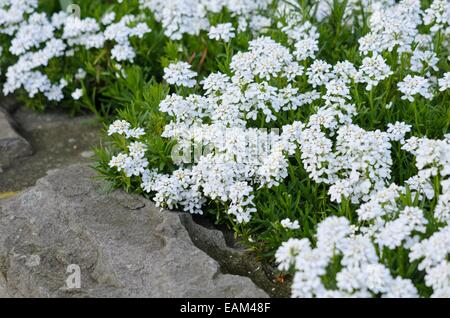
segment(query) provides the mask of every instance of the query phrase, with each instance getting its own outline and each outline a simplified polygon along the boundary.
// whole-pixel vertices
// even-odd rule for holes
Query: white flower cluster
[[[176,131],[170,125],[166,127],[177,141],[179,145],[185,145],[190,159],[190,151],[192,144],[202,150],[204,144],[210,152],[203,151],[199,156],[198,160],[189,172],[194,181],[191,188],[200,189],[203,197],[213,200],[219,200],[228,204],[228,213],[233,214],[238,222],[246,222],[250,220],[251,213],[255,212],[253,201],[253,183],[258,182],[268,186],[277,185],[286,175],[287,166],[285,157],[282,150],[286,147],[283,143],[283,137],[262,130],[254,129],[248,130],[242,127],[235,127],[227,128],[220,124],[193,126],[189,128],[181,128]],[[186,211],[186,205],[182,208]]]
[[[11,42],[9,49],[10,53],[17,57],[17,62],[8,67],[6,74],[6,82],[2,88],[5,95],[12,93],[23,87],[31,98],[41,92],[49,101],[61,101],[64,97],[63,89],[74,79],[81,80],[73,74],[65,74],[61,80],[54,84],[42,70],[54,59],[70,59],[80,47],[88,50],[103,48],[107,40],[115,43],[111,52],[112,58],[118,61],[133,61],[135,54],[134,50],[129,43],[129,38],[134,36],[141,37],[151,31],[145,23],[139,23],[137,17],[128,15],[124,17],[117,23],[112,23],[116,15],[109,15],[108,19],[103,21],[103,25],[109,24],[102,31],[102,26],[93,18],[81,19],[63,12],[58,12],[49,17],[44,13],[37,12],[37,1],[13,1],[1,0],[0,5],[0,32],[11,37]],[[71,94],[74,99],[80,99],[80,88]]]
[[[208,13],[218,13],[225,7],[233,16],[238,18],[239,26],[238,30],[241,31],[250,28],[255,31],[257,31],[267,26],[267,19],[259,13],[266,10],[272,2],[272,0],[242,0],[238,1],[234,0],[140,0],[141,9],[149,9],[154,13],[156,20],[160,22],[163,26],[165,35],[174,40],[181,40],[184,34],[197,35],[202,31],[210,31],[214,38],[220,38],[226,41],[227,38],[231,38],[231,27],[227,25],[211,28],[208,18]]]
[[[2,31],[1,33],[12,35],[20,28],[20,23],[23,22],[27,15],[31,14],[37,9],[38,5],[38,0],[0,0],[0,26]]]
[[[390,134],[378,131],[368,132],[357,126],[353,125],[348,125],[339,129],[337,137],[336,146],[337,151],[336,160],[339,164],[339,174],[347,177],[345,178],[340,177],[337,182],[331,186],[329,192],[332,200],[340,202],[342,197],[350,198],[353,203],[357,203],[361,201],[367,201],[373,193],[384,187],[391,174],[391,170],[392,160],[390,154]]]
[[[299,229],[300,227],[298,220],[291,221],[289,218],[287,218],[282,220],[281,219],[280,223],[283,227],[287,229],[294,230]]]
[[[423,77],[419,76],[415,76],[407,75],[403,80],[403,81],[398,83],[399,91],[403,93],[402,99],[406,99],[413,103],[414,99],[414,95],[418,94],[427,99],[432,99],[433,95],[430,92],[430,84],[428,80]]]
[[[450,263],[448,259],[448,255],[450,252],[450,225],[447,226],[434,233],[431,237],[413,245],[409,256],[411,260],[420,260],[419,269],[421,270],[425,270],[426,274],[425,279],[426,285],[433,289],[433,297],[440,298],[450,298]]]
[[[112,48],[111,53],[113,59],[117,61],[133,61],[136,55],[134,50],[130,43],[130,38],[135,37],[142,38],[143,36],[151,31],[146,23],[138,21],[137,17],[130,15],[126,15],[120,19],[120,21],[116,23],[112,23],[111,19],[107,20],[103,19],[103,25],[107,25],[104,34],[105,39],[116,42],[115,46]],[[135,26],[131,26],[129,25],[135,24]]]
[[[403,149],[412,153],[416,158],[416,166],[419,172],[416,177],[411,178],[414,182],[411,183],[407,182],[411,190],[418,192],[418,194],[431,200],[437,195],[433,187],[436,178],[440,179],[442,193],[438,198],[438,202],[433,216],[440,222],[448,222],[450,219],[449,201],[450,185],[450,138],[439,140],[434,140],[426,138],[420,138],[412,137],[406,141]]]
[[[249,43],[249,51],[237,53],[231,60],[232,77],[219,73],[211,74],[201,82],[206,95],[192,95],[185,97],[176,94],[170,95],[160,104],[160,110],[168,114],[174,120],[166,126],[163,137],[175,139],[184,149],[190,149],[192,144],[212,146],[216,151],[199,157],[192,168],[183,170],[185,174],[191,170],[189,188],[171,187],[185,191],[194,191],[198,208],[202,197],[214,200],[219,197],[225,203],[233,205],[234,200],[230,197],[231,189],[236,183],[245,182],[246,186],[271,187],[279,185],[288,175],[288,156],[299,150],[304,168],[315,182],[328,184],[330,197],[333,201],[340,202],[345,198],[356,204],[367,201],[390,183],[392,161],[390,151],[392,141],[404,142],[405,135],[411,130],[410,126],[400,122],[388,125],[387,131],[367,131],[353,123],[353,117],[357,114],[355,105],[351,104],[350,85],[355,82],[366,83],[368,91],[393,73],[380,54],[364,58],[360,68],[347,61],[342,61],[333,66],[322,60],[313,60],[307,70],[298,63],[314,57],[315,49],[309,50],[307,56],[298,53],[301,49],[299,45],[294,46],[297,53],[291,54],[290,50],[267,37],[259,37]],[[247,129],[248,122],[262,120],[266,123],[274,122],[281,113],[296,110],[304,105],[318,103],[321,98],[324,102],[310,118],[306,124],[297,122],[283,128],[283,133],[275,139],[265,156],[249,155],[256,147],[247,141],[252,138],[263,139],[270,135],[257,129]],[[196,84],[196,73],[190,70],[190,65],[183,61],[166,67],[164,77],[169,84],[192,87]],[[293,39],[316,41],[316,32],[313,26],[306,24],[296,24],[300,31],[288,28]],[[296,79],[306,75],[312,90],[302,93],[293,85]],[[250,212],[231,212],[241,209],[233,207],[228,211],[241,220],[248,220]],[[171,200],[178,203],[176,207],[183,207],[182,200]],[[314,89],[326,88],[323,95]],[[213,179],[205,176],[207,170],[207,175],[215,172]],[[273,84],[281,78],[285,84]],[[167,198],[164,194],[158,198]]]
[[[209,38],[215,40],[219,41],[222,40],[226,43],[228,43],[231,39],[235,37],[235,33],[234,32],[235,30],[231,23],[223,23],[215,26],[212,26],[208,34]]]
[[[286,77],[288,81],[292,81],[298,76],[303,75],[303,69],[294,59],[289,50],[267,37],[261,37],[249,42],[249,52],[238,52],[233,58],[230,66],[235,75],[236,80],[242,83],[252,83],[255,79],[259,79],[268,81],[273,77]]]
[[[434,0],[431,4],[429,8],[425,10],[423,19],[425,25],[431,25],[431,32],[435,33],[440,31],[444,34],[450,34],[450,3],[446,0]]]
[[[357,234],[346,218],[333,216],[326,219],[318,225],[316,247],[313,247],[308,239],[291,239],[283,244],[277,251],[276,256],[281,271],[291,268],[296,269],[291,293],[293,297],[369,297],[373,296],[392,297],[417,297],[417,291],[413,284],[410,280],[399,277],[394,277],[386,266],[381,263],[374,246],[370,238],[361,234]],[[336,259],[340,259],[339,266],[340,270],[334,273],[336,281],[336,289],[327,288],[321,277],[326,275],[328,267],[333,264],[333,268],[336,268]]]
[[[366,131],[356,125],[345,123],[346,119],[352,121],[348,116],[341,124],[336,117],[340,116],[345,118],[344,114],[336,112],[328,120],[334,120],[332,127],[340,126],[336,133],[336,139],[334,143],[321,129],[323,123],[327,124],[325,115],[321,115],[320,108],[318,114],[311,116],[308,128],[299,132],[297,142],[300,148],[304,167],[309,174],[310,178],[319,183],[325,183],[331,185],[329,191],[330,196],[333,201],[340,202],[344,198],[348,199],[355,203],[369,200],[372,195],[384,187],[390,178],[392,161],[390,153],[391,141],[403,139],[410,127],[402,123],[390,126],[388,132],[374,131]]]
[[[356,75],[356,82],[367,83],[366,90],[368,91],[372,90],[373,87],[378,85],[378,83],[393,74],[393,73],[382,57],[382,56],[376,54],[372,57],[365,57],[363,60],[362,65],[359,71]]]
[[[383,253],[398,246],[398,241],[405,241],[403,248],[409,251],[409,261],[420,260],[419,269],[426,272],[425,283],[434,290],[432,297],[450,297],[450,268],[448,260],[450,232],[448,226],[441,229],[433,234],[430,238],[419,241],[417,236],[411,237],[411,233],[423,232],[423,228],[426,223],[421,210],[415,207],[406,207],[399,215],[397,219],[380,226],[379,232],[375,235],[368,233],[357,233],[346,218],[329,217],[320,223],[317,230],[316,246],[314,249],[308,239],[291,239],[281,245],[276,254],[276,258],[279,265],[279,269],[285,271],[293,267],[295,271],[292,293],[292,297],[369,297],[380,296],[390,298],[418,297],[418,292],[412,280],[398,276],[394,276],[387,265],[383,263]],[[327,275],[330,266],[335,269],[333,273],[337,285],[333,288],[326,287],[322,277]],[[379,250],[374,242],[383,242],[384,250]],[[335,264],[338,258],[340,263]],[[363,228],[359,231],[367,230]]]
[[[171,64],[166,68],[164,70],[164,78],[169,84],[178,86],[191,88],[195,86],[197,82],[194,78],[197,76],[197,73],[191,70],[191,65],[185,62],[180,62]]]
[[[443,78],[439,79],[439,89],[440,91],[444,91],[450,89],[450,72],[448,72],[444,74]]]
[[[398,52],[410,52],[415,38],[418,34],[418,25],[421,24],[421,15],[420,0],[404,0],[397,4],[391,1],[391,4],[379,6],[373,11],[369,21],[371,32],[358,40],[360,45],[359,49],[364,55],[370,52],[379,54],[385,51],[390,52],[396,48]]]
[[[441,46],[446,48],[450,44],[448,36],[450,32],[450,6],[448,1],[434,0],[429,8],[423,11],[419,0],[404,0],[399,3],[392,2],[391,4],[375,7],[370,18],[370,24],[371,32],[359,39],[359,50],[363,55],[373,54],[372,58],[364,58],[369,66],[371,75],[363,81],[368,83],[367,90],[391,73],[388,66],[384,64],[379,54],[395,50],[399,55],[399,63],[406,58],[410,65],[409,71],[415,75],[408,74],[398,85],[399,91],[404,94],[401,98],[413,102],[415,95],[420,95],[430,101],[433,97],[433,86],[434,82],[432,72],[438,72],[437,64],[439,60],[434,50],[435,43],[433,41],[432,34],[438,32],[444,34]],[[440,92],[448,89],[448,77],[445,73],[443,78],[438,80]],[[431,35],[419,33],[419,28],[424,25],[431,25]],[[370,81],[370,77],[374,77],[374,82]]]
[[[449,88],[449,73],[433,79],[432,72],[438,73],[438,60],[431,37],[418,31],[424,15],[424,25],[432,25],[432,32],[440,31],[448,35],[448,1],[434,1],[429,9],[421,10],[419,1],[413,0],[372,7],[371,32],[360,40],[360,51],[364,55],[363,64],[359,69],[348,63],[333,66],[317,59],[307,70],[308,82],[315,87],[325,86],[328,92],[321,97],[326,101],[301,129],[297,141],[305,168],[313,180],[330,184],[330,194],[332,199],[339,202],[343,198],[350,198],[354,204],[364,202],[357,210],[358,220],[357,227],[351,226],[349,220],[332,216],[327,218],[318,227],[315,247],[308,239],[299,240],[292,238],[281,245],[276,254],[276,258],[282,271],[293,269],[295,273],[292,291],[293,297],[418,297],[418,292],[405,270],[398,275],[398,269],[389,269],[388,254],[404,253],[410,257],[401,261],[410,264],[419,260],[419,270],[425,272],[425,285],[433,290],[432,297],[450,297],[449,237],[450,203],[450,136],[442,140],[412,137],[405,140],[405,135],[411,131],[411,126],[400,122],[389,124],[386,132],[368,132],[351,123],[355,112],[346,101],[351,98],[347,86],[352,82],[366,83],[369,91],[394,73],[380,54],[395,50],[410,62],[410,74],[397,84],[403,99],[413,102],[418,95],[429,100],[433,99],[435,83],[442,93]],[[400,142],[402,149],[415,156],[418,174],[407,180],[403,186],[389,184],[392,162],[390,151],[392,141]],[[435,201],[435,209],[430,213],[424,210],[430,199]],[[334,270],[335,286],[329,287],[330,269]],[[442,40],[448,44],[448,37]],[[427,231],[431,227],[434,232]]]
[[[391,272],[384,262],[385,254],[393,250],[404,249],[409,256],[409,262],[420,261],[419,270],[425,271],[425,284],[433,290],[433,297],[450,297],[450,268],[448,259],[450,234],[448,223],[450,219],[450,139],[436,140],[412,137],[405,142],[403,148],[416,156],[416,165],[419,171],[417,177],[430,183],[437,175],[441,181],[441,192],[432,218],[434,223],[443,224],[429,237],[425,236],[429,218],[421,208],[414,206],[402,206],[406,195],[417,198],[417,194],[423,194],[420,201],[433,199],[436,194],[426,195],[426,189],[403,187],[392,184],[373,195],[367,203],[361,205],[357,211],[358,217],[362,224],[356,233],[346,218],[328,217],[318,226],[316,247],[312,248],[309,239],[291,239],[281,245],[276,254],[279,269],[285,271],[294,268],[295,274],[292,292],[294,297],[370,297],[374,296],[393,297],[419,297],[412,281],[398,276],[394,278]],[[334,273],[337,284],[337,289],[326,288],[321,277],[326,274],[327,267],[335,260],[336,256],[340,256],[339,272]]]
[[[124,136],[130,143],[128,146],[128,153],[121,153],[113,157],[109,163],[110,167],[124,172],[127,177],[139,176],[145,172],[148,166],[148,162],[145,157],[145,153],[148,147],[138,139],[145,134],[142,128],[131,128],[131,126],[128,122],[121,120],[117,120],[109,127],[108,134],[109,136],[116,134]]]

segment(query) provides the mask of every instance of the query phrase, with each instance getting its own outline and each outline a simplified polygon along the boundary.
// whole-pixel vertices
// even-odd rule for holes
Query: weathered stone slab
[[[14,112],[20,107],[21,103],[13,96],[3,96],[3,94],[0,94],[0,108],[2,108],[7,111],[5,112],[12,113]]]
[[[95,173],[85,165],[76,165],[65,169],[52,171],[34,186],[19,196],[0,202],[0,296],[23,297],[267,297],[266,293],[260,289],[247,277],[222,273],[218,262],[194,245],[178,213],[158,210],[149,200],[119,191],[105,193],[105,184],[95,178]],[[66,281],[69,276],[67,269],[72,264],[79,267],[81,275],[81,288],[68,288]]]
[[[90,115],[71,116],[59,110],[50,110],[46,112],[39,113],[25,107],[21,107],[11,116],[20,128],[19,132],[31,146],[34,154],[13,160],[0,176],[0,198],[2,193],[17,192],[34,185],[37,180],[45,176],[47,171],[64,167],[72,164],[92,162],[95,158],[94,148],[100,145],[102,126],[94,116]]]
[[[32,153],[32,149],[29,143],[21,136],[17,132],[13,127],[13,123],[9,116],[5,111],[0,109],[0,167],[9,165],[13,160],[21,157],[31,155]]]

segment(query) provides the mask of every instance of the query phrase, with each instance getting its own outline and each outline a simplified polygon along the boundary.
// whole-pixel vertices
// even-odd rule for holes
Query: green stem
[[[420,128],[419,119],[419,112],[417,107],[416,100],[414,100],[413,104],[412,102],[413,107],[415,122],[416,128],[419,129],[419,132],[421,136],[422,134],[419,128]]]

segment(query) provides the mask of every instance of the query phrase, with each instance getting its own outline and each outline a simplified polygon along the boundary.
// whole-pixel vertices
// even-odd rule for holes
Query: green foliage
[[[165,115],[159,111],[159,103],[169,94],[169,89],[167,85],[158,82],[153,79],[147,80],[144,75],[141,68],[134,66],[124,70],[124,74],[116,79],[113,85],[107,88],[104,93],[105,99],[104,103],[105,107],[111,108],[116,107],[116,111],[119,118],[126,120],[134,126],[144,128],[147,134],[142,141],[150,148],[146,155],[151,168],[156,168],[163,172],[171,172],[174,168],[171,158],[172,144],[161,137],[164,128],[168,121]],[[128,191],[136,191],[140,192],[139,188],[140,182],[139,178],[131,180],[122,174],[115,171],[108,166],[112,156],[126,149],[126,143],[123,136],[113,136],[98,148],[97,147],[98,162],[95,168],[108,180],[112,183],[114,188],[124,188]],[[109,122],[106,118],[105,123]]]

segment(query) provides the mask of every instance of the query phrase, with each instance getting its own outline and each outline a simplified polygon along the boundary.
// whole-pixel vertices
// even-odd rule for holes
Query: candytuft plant
[[[87,110],[96,114],[105,124],[106,139],[98,150],[96,169],[115,187],[138,193],[153,200],[161,208],[203,215],[233,230],[236,238],[261,260],[277,267],[292,286],[292,297],[450,297],[450,182],[450,4],[445,0],[403,0],[398,2],[380,0],[216,1],[173,0],[99,1],[80,4],[81,18],[36,1],[4,1],[0,3],[0,33],[4,44],[1,59],[4,94],[15,92],[35,108],[64,105],[73,111]]]

